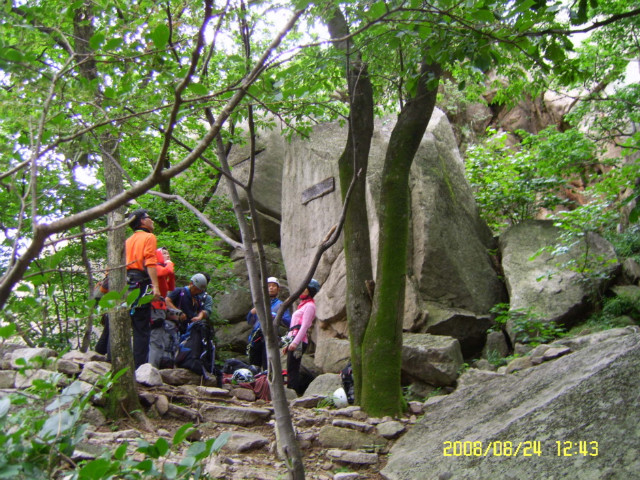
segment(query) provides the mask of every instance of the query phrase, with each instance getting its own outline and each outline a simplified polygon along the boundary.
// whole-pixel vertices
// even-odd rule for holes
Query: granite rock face
[[[597,234],[589,234],[575,243],[561,254],[553,255],[547,251],[541,251],[546,247],[554,247],[558,245],[562,231],[550,221],[526,221],[511,228],[500,236],[500,249],[502,253],[502,264],[510,299],[510,310],[532,310],[541,315],[541,320],[570,326],[585,318],[590,312],[593,306],[590,301],[592,291],[598,291],[606,285],[607,278],[600,275],[593,277],[581,274],[569,266],[586,264],[593,269],[601,268],[612,274],[620,267],[612,245]]]
[[[425,313],[424,302],[429,301],[482,314],[506,298],[504,287],[494,269],[489,250],[495,246],[489,229],[479,216],[471,190],[464,176],[464,168],[449,121],[441,111],[435,110],[412,166],[410,184],[411,206],[411,242],[408,262],[407,293],[404,316],[407,329],[412,331]],[[338,219],[341,209],[337,162],[346,141],[346,127],[335,124],[318,125],[312,132],[309,140],[295,139],[286,146],[282,190],[282,211],[281,246],[289,283],[293,289],[297,287],[307,270],[315,250]],[[316,298],[319,323],[343,322],[345,314],[345,265],[342,245],[339,241],[323,255],[315,276],[324,285]],[[383,162],[395,119],[385,118],[376,121],[367,175],[368,206],[372,254],[375,268],[377,247],[379,196]],[[317,188],[317,196],[309,200],[309,191]],[[336,332],[345,332],[344,328],[335,327]]]
[[[485,478],[513,479],[532,478],[532,471],[536,471],[535,478],[625,479],[636,477],[640,467],[637,451],[640,447],[640,436],[637,432],[637,412],[640,407],[640,384],[637,380],[637,366],[640,362],[640,335],[637,328],[627,328],[609,335],[599,335],[598,341],[583,349],[529,369],[506,375],[484,372],[482,381],[461,381],[455,392],[439,401],[427,405],[423,419],[391,448],[388,465],[381,471],[385,478],[393,480],[456,478],[460,480]],[[465,441],[468,447],[481,446],[474,454],[463,456]]]

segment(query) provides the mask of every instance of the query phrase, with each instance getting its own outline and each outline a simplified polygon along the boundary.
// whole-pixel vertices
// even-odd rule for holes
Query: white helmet
[[[232,383],[250,383],[254,381],[254,377],[252,372],[248,369],[242,368],[235,371],[232,376]]]
[[[348,403],[347,396],[344,389],[340,387],[333,393],[332,398],[334,405],[338,408],[343,408],[348,406]]]

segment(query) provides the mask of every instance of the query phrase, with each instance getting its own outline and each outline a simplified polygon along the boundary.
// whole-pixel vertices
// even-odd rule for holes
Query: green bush
[[[640,262],[640,225],[638,224],[633,225],[624,232],[619,234],[610,234],[607,238],[613,245],[618,255],[623,258],[632,258],[639,262]]]
[[[496,304],[490,311],[495,315],[494,321],[494,325],[490,330],[502,330],[508,327],[510,329],[515,342],[530,344],[534,346],[539,344],[548,342],[554,339],[565,335],[565,329],[554,322],[545,322],[540,319],[541,316],[531,308],[525,309],[517,309],[511,310],[508,303]]]
[[[48,380],[33,379],[33,385],[25,390],[10,394],[0,399],[0,478],[39,480],[64,477],[69,480],[99,480],[113,478],[142,479],[197,479],[203,475],[203,463],[212,454],[218,452],[227,441],[229,434],[191,444],[182,458],[176,463],[167,461],[165,457],[172,449],[179,450],[192,430],[192,424],[186,424],[175,433],[171,444],[162,437],[152,444],[139,440],[137,451],[145,457],[141,460],[134,460],[127,453],[127,444],[121,444],[116,450],[96,459],[75,464],[71,458],[75,448],[83,439],[88,424],[82,422],[82,414],[90,405],[91,399],[97,395],[107,395],[110,388],[125,371],[113,375],[108,373],[98,381],[97,386],[86,392],[78,380],[59,391],[58,387],[62,374],[52,372]],[[41,367],[46,360],[36,358],[28,363],[22,358],[15,362],[20,366],[19,374],[26,375],[32,369]],[[15,334],[15,325],[0,327],[0,337],[7,338]]]

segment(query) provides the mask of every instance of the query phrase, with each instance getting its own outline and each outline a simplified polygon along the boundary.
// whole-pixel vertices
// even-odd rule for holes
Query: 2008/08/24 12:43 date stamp
[[[504,441],[492,441],[487,444],[481,441],[445,441],[443,444],[443,455],[458,457],[463,456],[472,457],[501,456],[508,457],[525,456],[523,457],[539,456],[543,456],[542,441],[522,441],[518,442]],[[553,452],[556,456],[562,457],[581,456],[590,456],[595,457],[599,455],[598,442],[581,440],[577,441],[567,441],[555,441]]]

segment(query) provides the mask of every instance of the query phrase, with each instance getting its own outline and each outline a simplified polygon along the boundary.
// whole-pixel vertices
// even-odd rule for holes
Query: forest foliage
[[[492,131],[465,151],[468,174],[482,214],[495,231],[545,212],[569,229],[609,234],[637,222],[638,170],[640,85],[624,81],[629,63],[638,57],[638,6],[631,1],[558,3],[541,1],[430,2],[267,2],[215,4],[211,1],[158,3],[147,0],[125,5],[99,0],[90,2],[8,2],[0,14],[4,26],[0,32],[0,209],[0,279],[3,295],[2,321],[12,323],[28,342],[60,348],[79,346],[95,311],[89,292],[105,273],[106,213],[120,205],[151,208],[158,225],[158,243],[168,247],[179,270],[178,283],[183,284],[193,272],[205,270],[213,274],[209,293],[220,294],[232,285],[228,257],[220,242],[183,204],[164,200],[159,193],[181,197],[222,228],[238,229],[228,202],[214,195],[222,176],[214,146],[214,137],[229,147],[246,142],[249,117],[259,129],[282,125],[286,135],[305,135],[314,123],[337,119],[346,122],[349,111],[341,68],[344,58],[333,49],[322,26],[337,4],[343,8],[360,46],[358,52],[369,66],[377,113],[399,110],[418,89],[420,58],[442,66],[459,103],[483,102],[492,107],[516,104],[525,92],[532,99],[548,91],[566,91],[574,100],[560,125],[537,132],[514,132],[520,143],[507,145],[504,132]],[[105,198],[103,159],[120,163],[126,190],[114,202]],[[293,15],[298,22],[281,30],[285,21]],[[603,156],[604,147],[615,147],[616,155]]]

